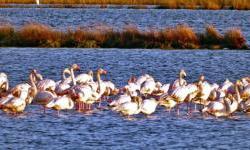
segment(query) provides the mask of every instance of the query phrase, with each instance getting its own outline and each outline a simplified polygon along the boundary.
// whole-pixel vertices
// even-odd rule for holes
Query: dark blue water
[[[93,112],[86,114],[73,111],[61,112],[61,116],[57,116],[55,111],[49,111],[45,114],[41,113],[40,108],[36,106],[28,106],[24,114],[17,116],[13,116],[0,113],[0,139],[1,149],[5,149],[9,148],[16,149],[151,149],[155,148],[160,149],[245,149],[249,148],[250,116],[238,113],[231,118],[225,118],[217,119],[212,117],[204,118],[198,113],[193,114],[191,118],[186,116],[184,111],[180,117],[176,117],[174,112],[170,114],[159,106],[156,113],[150,116],[139,115],[129,119],[109,110],[94,110]],[[119,87],[123,85],[132,74],[139,75],[143,73],[149,73],[161,82],[167,83],[176,79],[177,74],[179,69],[184,68],[187,72],[189,82],[197,80],[199,74],[203,73],[210,82],[216,82],[221,83],[227,78],[233,81],[250,74],[250,51],[179,51],[145,50],[93,49],[43,49],[21,48],[0,48],[0,70],[8,73],[12,85],[22,82],[27,80],[29,71],[33,68],[38,69],[45,77],[59,80],[61,70],[71,64],[76,63],[80,64],[83,72],[91,69],[95,70],[100,67],[108,70],[108,74],[107,78],[113,81]]]
[[[65,30],[69,27],[74,28],[80,26],[88,26],[92,27],[94,26],[105,25],[116,29],[120,29],[128,25],[134,25],[143,30],[146,29],[159,29],[167,27],[174,26],[178,24],[187,24],[194,28],[195,30],[199,31],[203,31],[206,25],[211,24],[215,26],[219,31],[223,32],[227,29],[233,27],[237,27],[241,29],[247,38],[248,42],[250,42],[250,11],[224,10],[178,10],[156,9],[102,9],[94,8],[86,9],[80,8],[76,9],[48,8],[0,8],[0,24],[11,24],[19,27],[25,24],[32,22],[36,22],[49,25],[53,27]]]

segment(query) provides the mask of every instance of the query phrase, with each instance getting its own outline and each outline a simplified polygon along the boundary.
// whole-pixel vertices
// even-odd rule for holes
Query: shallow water
[[[49,25],[53,27],[59,28],[65,31],[65,27],[90,26],[105,25],[110,26],[116,29],[120,29],[123,27],[131,24],[136,26],[143,30],[143,29],[154,28],[160,29],[165,27],[174,26],[178,24],[188,24],[196,30],[200,31],[204,29],[207,24],[211,24],[218,28],[218,30],[224,32],[226,28],[236,27],[241,28],[247,39],[250,43],[250,11],[224,10],[216,10],[218,11],[210,10],[178,10],[156,9],[103,9],[93,8],[87,9],[77,8],[73,9],[59,8],[0,8],[0,24],[8,23],[17,26],[21,26],[27,23],[32,22],[36,22]]]
[[[250,132],[250,117],[244,114],[237,114],[232,118],[226,118],[216,119],[212,117],[204,118],[198,113],[194,113],[191,118],[187,117],[183,111],[180,117],[176,117],[174,112],[170,114],[162,108],[158,108],[156,113],[151,116],[138,115],[133,118],[125,118],[116,113],[109,110],[95,110],[88,114],[78,113],[74,111],[62,112],[58,117],[54,111],[49,111],[45,114],[41,113],[40,108],[36,106],[29,106],[24,114],[17,116],[6,115],[0,111],[0,126],[1,130],[0,135],[0,143],[2,149],[12,148],[17,149],[80,149],[156,149],[200,149],[204,148],[229,149],[245,149],[250,147],[248,132]],[[199,74],[203,73],[211,83],[216,82],[221,83],[227,78],[233,81],[241,77],[248,76],[250,71],[250,51],[183,51],[143,50],[133,49],[129,50],[111,49],[53,49],[19,48],[0,48],[0,63],[1,71],[8,73],[12,85],[28,80],[27,79],[28,72],[33,68],[38,69],[45,77],[59,80],[62,69],[73,63],[77,63],[81,65],[83,73],[90,69],[95,70],[100,67],[108,70],[107,78],[112,80],[119,87],[125,84],[130,75],[140,75],[144,73],[148,73],[154,76],[158,80],[165,83],[173,81],[176,77],[179,69],[183,68],[186,69],[188,75],[187,80],[190,82],[197,80]]]

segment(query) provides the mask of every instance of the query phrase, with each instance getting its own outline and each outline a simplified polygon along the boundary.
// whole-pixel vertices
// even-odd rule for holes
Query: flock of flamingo
[[[219,85],[215,83],[212,84],[205,80],[205,76],[201,75],[197,82],[189,83],[185,80],[186,74],[185,70],[181,70],[176,80],[170,84],[164,84],[155,81],[153,77],[147,74],[145,74],[137,78],[133,75],[124,87],[118,88],[110,81],[103,81],[100,76],[107,74],[107,71],[99,68],[96,72],[90,71],[88,73],[76,74],[80,67],[76,64],[73,65],[63,70],[61,80],[56,82],[50,79],[44,79],[42,75],[36,70],[32,70],[29,75],[29,82],[19,84],[10,89],[8,77],[5,73],[0,73],[0,109],[6,113],[17,114],[24,112],[28,105],[39,105],[46,109],[52,109],[57,110],[58,114],[60,110],[75,109],[81,112],[89,111],[96,107],[100,108],[104,101],[112,111],[116,111],[126,116],[129,116],[141,113],[149,115],[155,112],[157,107],[162,106],[171,111],[173,108],[178,116],[179,114],[180,104],[187,104],[187,114],[191,115],[196,109],[197,104],[202,114],[211,115],[218,117],[227,117],[238,111],[243,112],[250,112],[250,77],[245,77],[233,83],[227,79],[223,84]]]

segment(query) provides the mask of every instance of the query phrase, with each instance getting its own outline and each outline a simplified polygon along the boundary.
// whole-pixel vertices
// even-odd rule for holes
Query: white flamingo
[[[0,75],[0,96],[1,98],[1,94],[8,91],[9,89],[9,83],[8,79],[7,74],[1,72]]]
[[[115,107],[127,102],[131,102],[132,99],[131,96],[130,92],[128,88],[130,87],[126,86],[123,88],[125,89],[125,93],[121,95],[119,95],[119,97],[117,99],[112,101],[109,105],[109,106],[114,107]]]
[[[70,92],[73,97],[74,100],[79,104],[78,109],[79,111],[84,109],[85,105],[83,104],[87,102],[87,101],[91,102],[93,101],[93,97],[94,91],[93,92],[92,87],[86,84],[87,85],[76,85],[76,81],[74,75],[73,69],[71,69],[71,75],[73,83],[74,86],[72,87]],[[102,69],[98,69],[97,74],[97,82],[98,86],[97,90],[98,96],[99,94],[98,98],[102,96],[105,91],[106,87],[106,86],[102,81],[100,75],[102,74],[106,74],[106,71]]]
[[[37,80],[39,80],[36,85],[37,85],[37,90],[40,91],[47,91],[54,92],[56,87],[56,82],[54,80],[48,79],[43,79],[43,77],[39,74],[38,74],[36,70],[33,70],[33,74],[36,76]]]
[[[147,115],[149,115],[155,112],[157,106],[159,102],[154,99],[155,98],[149,98],[151,99],[147,99],[143,100],[143,101],[141,105],[141,112]]]
[[[142,99],[139,97],[133,97],[133,100],[131,102],[127,102],[120,105],[119,106],[117,109],[117,111],[122,113],[123,115],[128,116],[139,114],[141,110]]]
[[[207,105],[209,103],[208,99],[211,94],[211,93],[215,87],[212,87],[212,85],[206,81],[205,80],[205,76],[201,75],[198,83],[199,91],[200,91],[197,98],[195,102],[196,103],[203,105]]]
[[[186,70],[181,69],[179,73],[179,79],[175,80],[171,87],[171,89],[172,91],[181,86],[187,85],[187,81],[184,79],[187,75],[185,71]]]
[[[36,4],[39,5],[40,5],[40,1],[38,0],[36,0]]]
[[[66,92],[71,86],[72,81],[71,77],[66,77],[66,73],[67,74],[71,75],[70,69],[66,68],[66,70],[65,68],[62,74],[62,80],[61,80],[56,83],[55,93],[58,95],[63,95],[65,94],[65,90]]]
[[[49,102],[46,106],[48,108],[50,108],[54,109],[58,111],[58,115],[59,115],[59,111],[61,110],[72,109],[74,108],[74,103],[70,96],[68,95],[62,95],[64,96],[60,96],[55,98]]]
[[[146,79],[141,85],[141,91],[140,89],[141,94],[145,95],[149,95],[153,93],[154,90],[155,92],[156,88],[156,84],[153,78],[148,78],[150,79]]]
[[[35,82],[36,82],[37,75],[36,70],[33,70],[32,73],[34,77],[30,77],[30,79],[33,91],[34,98],[32,102],[33,104],[40,105],[44,108],[44,114],[45,112],[45,108],[46,108],[45,106],[51,101],[58,96],[53,92],[50,90],[42,90],[44,91],[38,90],[37,85]]]
[[[248,100],[250,97],[250,84],[247,85],[246,84],[241,93],[241,95],[244,100]]]
[[[146,80],[150,79],[153,79],[152,76],[148,75],[149,74],[145,74],[139,77],[138,78],[135,83],[140,86],[142,85],[142,82],[143,84]]]
[[[90,71],[86,74],[81,74],[76,76],[75,79],[77,84],[85,84],[89,82],[93,82],[93,71]]]
[[[12,88],[10,93],[5,97],[0,100],[0,104],[3,111],[11,113],[20,113],[24,111],[26,107],[31,101],[27,99],[35,95],[32,95],[33,93],[32,89],[30,85],[26,83],[22,83],[24,84],[19,84]],[[32,74],[30,74],[30,78],[32,78]]]
[[[234,87],[235,93],[236,91],[236,96],[234,97],[230,94],[229,94],[225,97],[220,99],[220,101],[213,101],[208,104],[202,111],[203,113],[206,112],[217,117],[228,116],[232,114],[234,112],[239,108],[239,104],[243,101],[242,100],[240,96],[239,89],[240,84],[239,81],[237,81]]]

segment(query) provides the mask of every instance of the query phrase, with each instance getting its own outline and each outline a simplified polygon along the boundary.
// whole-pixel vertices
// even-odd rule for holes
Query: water
[[[225,118],[217,119],[212,117],[204,118],[198,113],[193,114],[193,117],[189,118],[182,112],[181,117],[176,117],[173,111],[172,116],[162,108],[158,108],[155,114],[149,116],[139,115],[129,119],[109,110],[95,110],[91,113],[87,114],[78,113],[74,111],[62,112],[59,118],[54,111],[49,111],[45,114],[41,113],[39,107],[35,106],[28,106],[26,112],[19,116],[11,116],[0,112],[0,143],[2,149],[12,148],[17,149],[102,149],[151,149],[155,148],[160,149],[206,149],[210,148],[223,149],[246,149],[250,147],[248,134],[250,131],[250,121],[249,115],[238,113],[232,118]],[[0,48],[0,61],[1,71],[7,72],[12,85],[28,80],[27,79],[28,72],[33,68],[38,69],[45,77],[59,80],[62,69],[73,63],[79,63],[84,72],[90,69],[96,70],[99,66],[109,71],[107,78],[112,80],[119,87],[123,86],[131,74],[138,75],[144,73],[148,73],[154,76],[158,80],[165,83],[173,81],[176,77],[179,69],[184,68],[187,72],[189,82],[197,80],[199,74],[203,73],[211,83],[216,82],[221,83],[227,78],[233,81],[245,76],[249,76],[250,51],[184,51],[140,50],[134,49],[130,50],[110,49],[53,49],[19,48]]]
[[[106,25],[112,27],[116,29],[120,29],[128,25],[134,25],[143,30],[153,28],[160,29],[165,27],[174,26],[178,24],[187,24],[194,28],[195,30],[199,31],[203,31],[206,25],[211,24],[215,26],[219,31],[224,32],[227,28],[236,27],[241,28],[248,41],[249,44],[250,40],[250,11],[224,10],[178,10],[156,9],[100,9],[96,8],[84,9],[73,9],[51,8],[0,8],[0,24],[8,23],[19,27],[27,23],[32,22],[36,22],[50,25],[50,26],[64,30],[68,27],[74,28],[78,26],[90,26]]]

